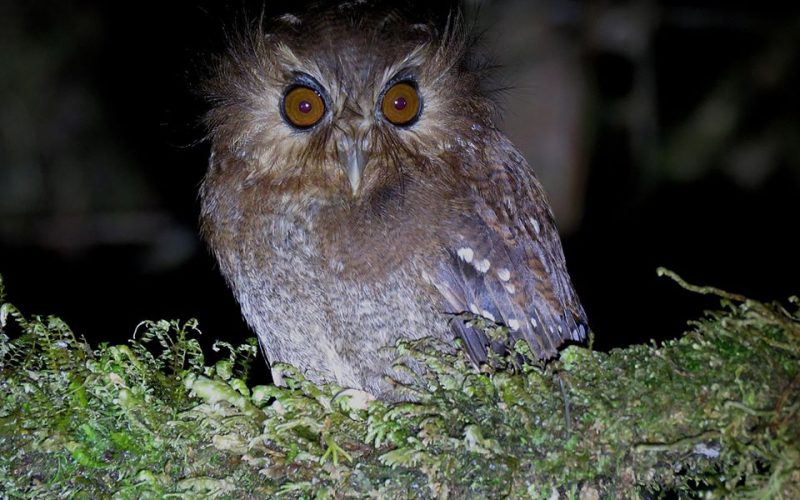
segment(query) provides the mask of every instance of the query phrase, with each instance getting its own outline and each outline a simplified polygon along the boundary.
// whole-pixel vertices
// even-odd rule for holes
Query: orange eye
[[[402,82],[394,85],[386,91],[383,97],[381,108],[383,114],[388,121],[395,125],[402,126],[411,124],[417,119],[420,111],[420,97],[415,87],[408,83]]]
[[[319,92],[311,88],[302,86],[296,86],[288,91],[285,95],[283,101],[283,114],[285,119],[293,126],[299,128],[308,128],[316,124],[321,120],[325,113],[325,104]]]

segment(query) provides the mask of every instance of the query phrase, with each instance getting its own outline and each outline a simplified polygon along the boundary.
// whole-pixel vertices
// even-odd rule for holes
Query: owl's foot
[[[347,405],[352,409],[361,410],[365,410],[370,402],[376,399],[376,397],[370,393],[357,389],[349,388],[341,391],[334,396],[334,401],[344,397]]]

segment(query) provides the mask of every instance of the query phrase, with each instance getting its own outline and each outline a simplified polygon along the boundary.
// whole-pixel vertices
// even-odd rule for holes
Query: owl
[[[491,350],[503,350],[465,318],[474,315],[506,327],[512,341],[524,339],[537,359],[553,358],[562,343],[586,339],[587,319],[569,277],[553,216],[541,186],[525,159],[495,125],[496,107],[483,89],[481,68],[475,62],[472,39],[457,8],[441,13],[429,3],[362,1],[321,2],[263,20],[233,39],[229,50],[216,59],[205,87],[210,104],[206,120],[211,148],[209,167],[200,191],[202,231],[268,361],[293,364],[315,382],[330,382],[390,399],[401,374],[393,368],[391,347],[399,339],[436,338],[451,347],[459,337],[476,366],[486,362]]]

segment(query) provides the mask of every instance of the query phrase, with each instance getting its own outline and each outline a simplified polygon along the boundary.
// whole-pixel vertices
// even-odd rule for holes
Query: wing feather
[[[542,189],[525,160],[499,133],[495,138],[498,146],[485,151],[481,169],[474,171],[465,205],[475,209],[463,212],[444,239],[445,250],[439,263],[435,285],[441,294],[448,312],[456,314],[471,312],[508,327],[513,341],[524,338],[537,358],[546,359],[556,355],[558,347],[568,341],[583,341],[587,331],[587,319],[567,272],[563,252],[552,214]],[[477,363],[485,362],[488,348],[497,349],[484,334],[457,319],[452,322],[452,330],[464,339],[470,357]]]

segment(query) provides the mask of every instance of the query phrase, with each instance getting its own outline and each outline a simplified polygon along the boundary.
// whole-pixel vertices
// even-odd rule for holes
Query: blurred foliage
[[[144,498],[165,496],[260,497],[490,497],[579,498],[657,496],[669,491],[693,495],[799,498],[800,490],[800,300],[791,298],[792,313],[779,304],[766,304],[710,288],[684,287],[722,297],[722,308],[690,323],[692,329],[680,338],[657,345],[636,345],[603,354],[575,346],[564,349],[559,360],[542,365],[525,363],[507,371],[475,371],[462,355],[441,354],[431,342],[398,342],[397,355],[421,361],[428,369],[412,384],[402,388],[411,402],[389,403],[331,385],[316,387],[290,366],[283,366],[287,387],[247,386],[246,379],[257,349],[254,339],[244,345],[214,344],[227,355],[209,366],[197,341],[197,322],[144,321],[128,344],[90,347],[56,317],[26,316],[4,299],[0,280],[0,490],[10,497],[91,497]]]

